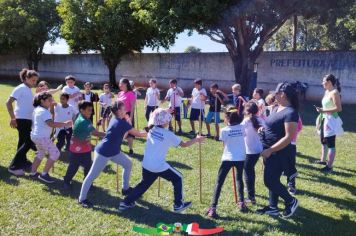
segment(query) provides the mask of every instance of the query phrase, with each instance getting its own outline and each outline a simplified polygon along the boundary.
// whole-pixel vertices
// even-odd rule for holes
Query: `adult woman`
[[[7,109],[11,119],[10,124],[10,128],[17,128],[19,137],[18,142],[17,151],[9,167],[8,171],[13,174],[19,176],[24,174],[24,169],[29,170],[31,167],[32,163],[27,159],[26,155],[30,148],[31,149],[36,150],[36,148],[30,137],[32,122],[32,114],[34,109],[33,104],[33,94],[31,88],[35,87],[39,76],[36,71],[32,70],[23,69],[20,73],[20,80],[23,82],[15,88],[6,103]],[[13,108],[13,104],[15,100],[16,102],[15,111]]]
[[[290,195],[285,186],[280,181],[281,173],[287,169],[288,163],[292,161],[293,155],[291,142],[296,133],[299,115],[298,114],[298,99],[297,94],[291,84],[287,83],[279,83],[275,92],[278,105],[267,118],[265,122],[265,127],[263,131],[263,137],[262,141],[264,148],[263,152],[260,154],[263,156],[265,165],[264,172],[264,181],[265,185],[269,190],[269,205],[257,211],[258,214],[279,215],[278,204],[278,198],[280,197],[284,200],[285,208],[281,216],[285,218],[292,216],[298,205],[298,200]]]
[[[342,122],[338,114],[342,109],[340,94],[341,90],[339,80],[335,78],[335,76],[331,74],[327,74],[323,79],[322,84],[325,90],[324,96],[322,100],[322,108],[316,106],[316,110],[320,113],[317,124],[320,134],[321,143],[322,145],[321,160],[316,162],[318,164],[327,165],[320,171],[327,172],[331,172],[336,153],[335,148],[335,142],[336,136],[343,132],[342,126]],[[326,162],[326,153],[328,156],[328,162]]]
[[[124,103],[128,117],[129,117],[129,124],[130,122],[134,128],[134,114],[136,102],[136,96],[132,88],[128,79],[124,78],[122,78],[119,83],[119,87],[121,91],[118,94],[118,101],[122,101]],[[130,134],[129,133],[127,137],[129,148],[129,154],[132,155],[133,153],[133,138],[135,137]]]

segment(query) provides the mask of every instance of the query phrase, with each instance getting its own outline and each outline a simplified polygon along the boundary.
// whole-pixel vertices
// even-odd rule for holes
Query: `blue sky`
[[[189,46],[195,46],[202,49],[202,52],[228,52],[225,46],[221,44],[214,42],[208,37],[203,35],[199,35],[198,33],[194,32],[192,36],[188,36],[187,32],[182,32],[184,33],[179,34],[177,39],[175,45],[171,46],[168,52],[182,52]],[[64,39],[60,39],[53,45],[48,44],[50,43],[46,43],[44,49],[44,53],[49,54],[68,54],[68,46]],[[155,52],[149,48],[145,48],[143,51],[144,53]],[[167,52],[163,49],[160,49],[159,52]]]

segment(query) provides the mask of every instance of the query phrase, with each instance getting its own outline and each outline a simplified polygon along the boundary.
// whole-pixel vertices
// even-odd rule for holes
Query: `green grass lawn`
[[[154,183],[142,199],[137,202],[137,207],[124,213],[119,213],[116,208],[123,195],[116,192],[116,166],[112,164],[95,181],[95,187],[89,193],[88,197],[95,205],[95,209],[84,209],[76,203],[83,178],[82,169],[76,174],[72,193],[62,191],[62,178],[69,163],[60,160],[55,166],[55,172],[50,174],[59,180],[50,186],[24,177],[18,178],[9,174],[7,168],[15,152],[17,141],[17,131],[9,128],[9,118],[4,103],[14,87],[12,83],[1,81],[0,86],[0,128],[0,148],[1,152],[0,165],[0,235],[136,235],[132,231],[133,225],[153,227],[159,222],[171,223],[178,222],[187,223],[198,222],[203,229],[221,225],[226,230],[222,235],[356,235],[356,165],[355,158],[356,146],[356,106],[345,106],[342,115],[347,133],[337,139],[337,155],[333,174],[320,174],[320,167],[311,163],[319,157],[320,149],[319,139],[314,131],[314,121],[316,116],[311,103],[303,103],[303,110],[301,114],[306,125],[299,137],[297,164],[299,175],[297,183],[300,206],[293,218],[286,220],[275,217],[261,216],[254,213],[257,208],[266,204],[268,193],[263,183],[261,161],[256,165],[257,177],[257,206],[249,206],[249,212],[245,214],[239,212],[234,203],[234,197],[232,189],[232,177],[229,173],[222,191],[218,209],[219,219],[214,220],[204,217],[210,202],[223,148],[221,143],[209,140],[202,145],[203,191],[203,204],[199,200],[199,160],[198,147],[172,149],[168,155],[169,162],[183,173],[185,199],[193,202],[193,206],[181,214],[172,213],[173,189],[168,182],[162,181],[161,194],[158,198],[158,182]],[[133,168],[131,182],[132,187],[141,179],[141,163],[145,140],[136,140],[134,149],[137,154],[133,159]],[[139,127],[145,124],[142,99],[139,106]],[[190,131],[188,120],[183,120],[183,131]],[[33,161],[34,153],[29,151],[28,158]],[[122,145],[123,152],[128,152],[127,145]],[[281,201],[280,207],[284,208]]]

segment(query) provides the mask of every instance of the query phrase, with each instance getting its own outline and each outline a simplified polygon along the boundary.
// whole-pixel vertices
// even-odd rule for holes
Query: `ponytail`
[[[226,108],[225,116],[226,116],[228,120],[230,125],[236,125],[241,123],[243,119],[243,117],[239,114],[237,109],[233,106]]]
[[[47,99],[52,97],[52,95],[47,92],[42,92],[37,94],[36,94],[33,101],[33,106],[36,107],[40,106],[41,105],[41,101],[43,101]]]
[[[341,92],[341,86],[340,82],[338,78],[336,78],[336,83],[335,84],[337,89],[340,94]]]
[[[261,127],[260,123],[259,123],[257,118],[256,115],[259,111],[259,109],[257,105],[254,101],[250,101],[245,104],[245,113],[246,115],[250,115],[250,119],[254,128],[257,130]]]
[[[27,68],[23,68],[20,72],[19,74],[20,78],[21,81],[23,82],[27,81],[25,80],[28,79],[34,76],[39,77],[39,75],[36,71],[32,70],[28,70]]]

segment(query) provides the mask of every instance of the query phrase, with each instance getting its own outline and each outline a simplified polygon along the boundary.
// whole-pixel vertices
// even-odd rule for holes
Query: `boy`
[[[180,110],[181,108],[182,98],[184,94],[183,90],[179,87],[177,85],[177,79],[173,79],[169,81],[170,88],[167,92],[165,99],[167,102],[169,99],[169,106],[172,111],[173,109],[174,116],[179,128],[178,133],[178,134],[182,134],[181,121],[181,115]],[[169,131],[173,131],[172,121],[169,124]]]
[[[78,102],[81,100],[82,96],[82,95],[79,88],[76,85],[75,87],[75,82],[76,80],[74,76],[70,75],[69,75],[65,77],[65,80],[66,86],[63,87],[62,92],[62,93],[66,93],[69,94],[69,98],[68,103],[70,105],[75,109],[76,113],[78,113]]]
[[[101,118],[101,122],[98,123],[102,123],[103,130],[105,133],[106,128],[106,124],[108,124],[110,120],[112,100],[113,96],[110,90],[110,88],[109,84],[105,83],[103,86],[103,92],[99,97],[99,101],[101,108],[100,116]]]
[[[69,165],[66,174],[64,178],[64,188],[69,190],[71,181],[74,176],[78,170],[79,166],[82,166],[84,169],[84,177],[88,174],[92,164],[91,156],[92,146],[90,141],[91,135],[100,137],[104,137],[105,133],[97,131],[93,126],[90,120],[90,117],[93,111],[93,107],[92,103],[85,101],[81,101],[78,105],[79,110],[79,114],[73,126],[73,135],[71,139],[70,150]]]
[[[237,108],[238,112],[239,115],[243,116],[244,104],[245,103],[247,102],[243,96],[241,94],[241,85],[239,84],[234,84],[232,87],[232,93],[231,100],[230,102]]]
[[[63,93],[60,96],[60,103],[57,104],[53,107],[51,107],[51,111],[52,115],[54,112],[54,121],[57,122],[65,122],[69,120],[74,120],[76,113],[74,109],[71,105],[68,104],[69,96],[69,94]],[[61,128],[56,128],[57,143],[56,145],[59,151],[61,151],[64,145],[66,145],[65,150],[65,151],[69,151],[70,142],[72,134],[72,127],[69,127],[65,126]]]
[[[157,108],[158,108],[159,104],[158,104],[160,96],[160,92],[158,88],[157,87],[157,83],[156,79],[150,79],[149,82],[149,87],[146,92],[145,103],[146,112],[145,113],[146,120],[149,121],[150,114]]]
[[[93,102],[98,102],[98,95],[95,93],[94,93],[91,91],[92,85],[90,82],[86,82],[84,85],[84,93],[82,95],[82,100],[84,100],[92,103],[93,104],[95,103]],[[91,117],[90,119],[92,123],[93,121],[93,117],[95,113],[93,112]]]
[[[210,124],[212,120],[212,118],[214,118],[216,134],[215,139],[217,141],[219,141],[219,127],[220,119],[221,105],[224,103],[224,99],[227,99],[227,95],[218,89],[218,84],[215,83],[210,86],[210,93],[208,98],[209,104],[210,105],[208,114],[205,121],[206,122],[207,132],[208,132],[207,137],[211,137],[210,126]]]
[[[196,134],[194,121],[199,121],[199,115],[201,120],[202,121],[203,121],[204,117],[205,101],[207,100],[207,93],[205,89],[206,88],[202,88],[202,81],[201,79],[197,79],[194,81],[195,87],[192,91],[191,104],[190,122],[192,130],[189,134]],[[202,122],[200,122],[199,127],[201,130]]]

